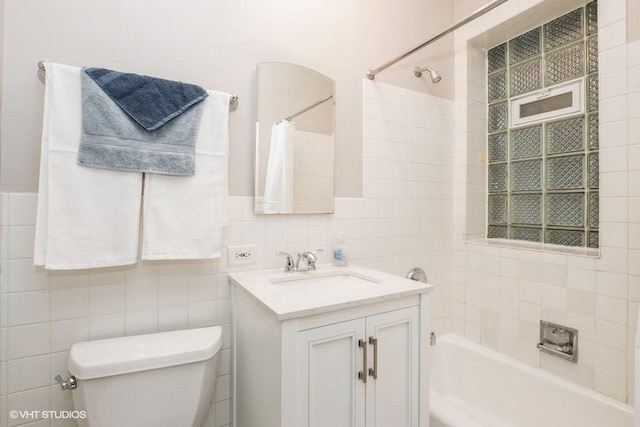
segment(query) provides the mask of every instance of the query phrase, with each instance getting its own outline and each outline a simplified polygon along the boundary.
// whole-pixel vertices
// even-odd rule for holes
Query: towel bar
[[[37,65],[38,69],[37,74],[39,79],[45,84],[45,78],[46,72],[45,65],[44,61],[39,61]],[[238,109],[239,103],[239,97],[235,94],[231,94],[229,106],[229,111],[234,111]]]

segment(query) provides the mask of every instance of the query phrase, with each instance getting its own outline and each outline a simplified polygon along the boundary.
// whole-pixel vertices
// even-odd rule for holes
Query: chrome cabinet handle
[[[377,338],[369,337],[369,344],[374,346],[373,347],[374,352],[373,357],[373,368],[369,368],[368,372],[370,376],[372,376],[374,380],[376,380],[378,376],[377,370],[378,348],[378,340]]]
[[[359,341],[358,339],[358,347],[362,348],[363,350],[363,370],[358,372],[358,379],[362,380],[362,382],[366,384],[367,382],[367,377],[366,373],[367,365],[367,344],[365,340],[360,339]]]

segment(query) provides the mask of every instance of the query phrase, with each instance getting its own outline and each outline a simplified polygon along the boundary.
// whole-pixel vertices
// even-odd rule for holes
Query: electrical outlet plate
[[[256,263],[256,245],[243,245],[241,246],[229,246],[228,251],[228,260],[227,265],[232,266],[254,264]]]

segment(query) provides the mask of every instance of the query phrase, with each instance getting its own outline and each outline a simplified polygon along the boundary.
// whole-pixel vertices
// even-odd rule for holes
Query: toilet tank
[[[74,410],[86,411],[86,418],[78,420],[79,427],[129,427],[140,426],[171,427],[200,427],[205,419],[215,389],[219,352],[222,345],[222,331],[219,326],[203,328],[100,340],[77,343],[71,349],[68,361],[68,368],[77,381],[77,388],[72,391]]]

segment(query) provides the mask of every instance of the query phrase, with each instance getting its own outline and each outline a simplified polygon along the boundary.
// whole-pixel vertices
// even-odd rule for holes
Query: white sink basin
[[[230,277],[239,295],[251,296],[277,316],[280,321],[302,317],[399,298],[410,297],[431,291],[430,285],[355,265],[344,267],[328,265],[318,265],[316,271],[308,271],[287,273],[280,270],[251,271],[230,273]]]
[[[334,272],[327,274],[313,274],[306,277],[299,274],[304,274],[303,272],[291,277],[279,277],[268,280],[274,285],[281,286],[326,286],[328,287],[339,286],[362,285],[381,282],[379,280],[356,273],[350,272]]]

